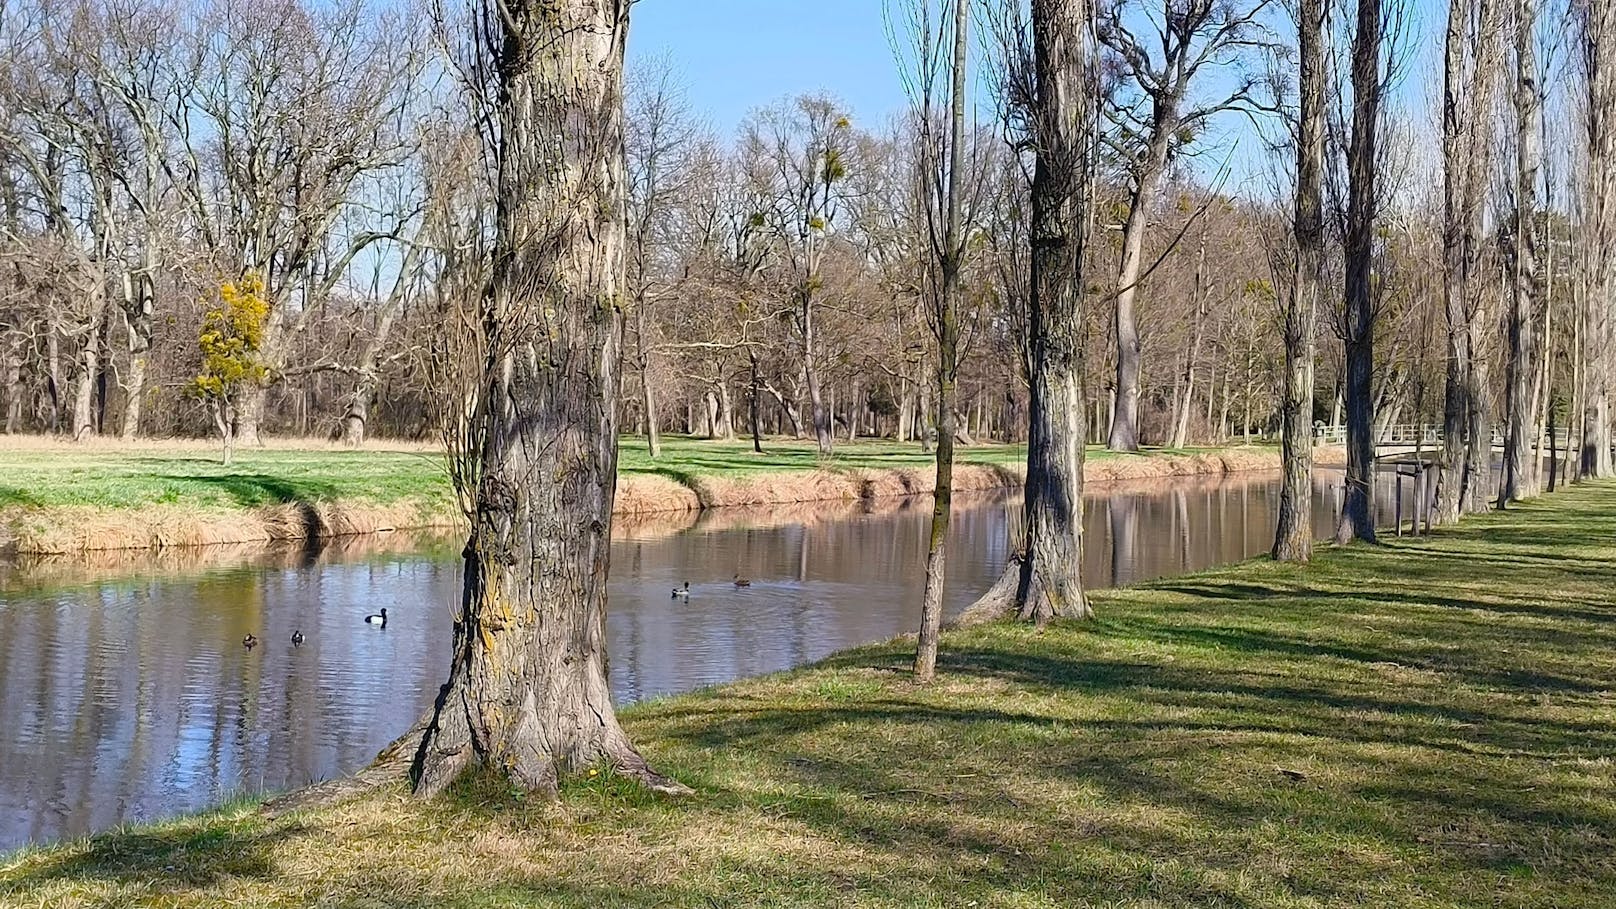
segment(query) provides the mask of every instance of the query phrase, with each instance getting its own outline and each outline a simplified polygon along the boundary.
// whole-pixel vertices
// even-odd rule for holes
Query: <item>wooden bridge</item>
[[[1443,447],[1443,429],[1438,424],[1399,424],[1379,428],[1375,444],[1375,460],[1400,460],[1416,455],[1430,454],[1435,457]],[[1346,426],[1317,424],[1315,428],[1315,443],[1321,445],[1344,445],[1346,441]],[[1551,448],[1566,452],[1573,439],[1569,430],[1562,429],[1554,432],[1552,440],[1546,432],[1542,440],[1542,450],[1548,452]],[[1503,452],[1504,435],[1500,427],[1493,430],[1492,447],[1495,452]]]

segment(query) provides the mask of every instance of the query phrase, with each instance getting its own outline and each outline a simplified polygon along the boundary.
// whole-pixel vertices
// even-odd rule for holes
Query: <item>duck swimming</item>
[[[690,583],[685,581],[682,588],[677,587],[673,588],[672,595],[673,600],[682,598],[688,599],[690,595]]]
[[[305,635],[299,630],[295,630],[291,636],[291,642],[294,647],[299,647],[305,642]]]
[[[750,579],[742,577],[737,573],[733,579],[734,586],[738,588],[743,588],[751,586],[752,582]]]
[[[384,606],[378,614],[367,615],[364,621],[368,624],[375,625],[385,628],[388,619],[387,614],[387,610]]]
[[[252,649],[257,646],[258,640],[255,635],[248,633],[242,640],[243,647],[250,651]]]

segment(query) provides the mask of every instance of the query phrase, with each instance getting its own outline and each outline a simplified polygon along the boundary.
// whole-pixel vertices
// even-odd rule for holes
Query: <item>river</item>
[[[342,542],[319,549],[205,550],[0,563],[0,851],[202,809],[238,795],[283,790],[357,769],[422,713],[446,673],[452,614],[459,594],[458,539],[395,535]],[[621,522],[613,548],[608,636],[612,688],[622,703],[801,665],[850,646],[891,638],[916,624],[930,498],[865,507],[832,505],[762,511],[718,510],[696,517]],[[1087,580],[1091,587],[1123,585],[1240,560],[1268,550],[1275,520],[1278,476],[1262,474],[1092,486],[1087,499]],[[950,542],[947,611],[954,614],[992,583],[1004,564],[1018,508],[1008,495],[960,501]],[[1318,536],[1327,536],[1338,504],[1339,474],[1320,473],[1315,490]],[[385,630],[367,626],[362,617],[385,606],[390,614]],[[687,600],[670,594],[687,580],[693,591]],[[742,590],[730,583],[737,572],[754,582]],[[241,644],[247,633],[262,641],[250,651]],[[299,648],[289,641],[297,629],[307,638]]]

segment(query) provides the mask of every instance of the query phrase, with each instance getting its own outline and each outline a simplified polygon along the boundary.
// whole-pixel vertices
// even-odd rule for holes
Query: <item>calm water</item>
[[[201,809],[239,793],[286,789],[359,768],[422,713],[446,673],[452,611],[459,593],[458,540],[375,537],[321,550],[244,553],[226,550],[0,564],[0,850]],[[624,523],[614,549],[608,630],[612,686],[624,702],[786,668],[910,630],[917,614],[930,499],[861,513],[846,506],[769,512],[725,511],[668,523]],[[1275,517],[1277,476],[1209,480],[1193,478],[1090,490],[1086,568],[1090,586],[1120,585],[1241,559],[1268,549]],[[1012,501],[1002,497],[963,502],[953,527],[947,608],[955,613],[993,582],[1005,562]],[[1337,498],[1323,474],[1316,490],[1319,535],[1328,534]],[[392,621],[384,631],[364,625],[361,617],[386,605]],[[689,579],[694,592],[688,602],[670,599],[671,588]],[[755,582],[739,591],[728,580],[737,571]],[[249,632],[263,641],[250,653],[240,643]],[[308,636],[301,649],[288,642],[297,628]]]

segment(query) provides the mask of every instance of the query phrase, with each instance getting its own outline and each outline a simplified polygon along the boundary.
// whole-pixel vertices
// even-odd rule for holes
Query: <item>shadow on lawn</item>
[[[243,829],[239,823],[219,818],[181,822],[168,829],[111,832],[94,837],[84,849],[70,849],[30,863],[28,873],[7,882],[0,878],[0,894],[6,893],[8,882],[20,888],[56,881],[86,883],[99,881],[137,885],[155,892],[175,892],[212,886],[228,878],[270,878],[276,873],[270,855],[276,843],[305,832],[302,824],[290,824],[268,829]]]
[[[246,507],[281,504],[298,504],[309,505],[315,502],[333,500],[338,497],[338,489],[334,484],[324,481],[305,479],[293,479],[261,473],[232,473],[218,476],[205,476],[169,474],[156,475],[156,479],[180,483],[194,484],[218,489],[226,494],[239,506]]]

